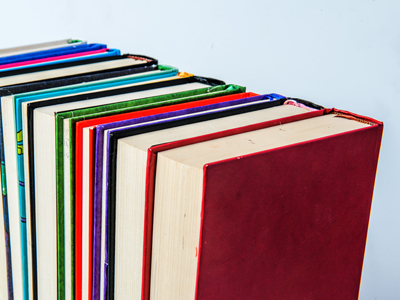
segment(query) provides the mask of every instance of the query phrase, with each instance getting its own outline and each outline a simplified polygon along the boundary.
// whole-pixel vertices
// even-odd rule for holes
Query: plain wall
[[[361,286],[360,300],[387,300],[400,299],[400,198],[399,194],[400,176],[400,128],[396,110],[400,94],[400,0],[376,0],[296,1],[292,0],[268,1],[153,1],[87,1],[14,0],[1,3],[0,48],[71,38],[86,39],[90,42],[102,42],[125,53],[145,54],[157,58],[160,63],[175,66],[181,70],[199,75],[221,79],[227,82],[246,86],[249,91],[260,93],[276,92],[288,96],[304,98],[325,106],[344,109],[384,121],[385,127],[377,177]]]

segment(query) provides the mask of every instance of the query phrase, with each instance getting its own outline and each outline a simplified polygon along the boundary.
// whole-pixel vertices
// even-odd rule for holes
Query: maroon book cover
[[[327,299],[356,300],[358,296],[374,185],[383,127],[381,122],[343,111],[325,109],[323,113],[332,113],[371,124],[373,126],[244,156],[211,163],[204,166],[202,218],[198,257],[195,300],[216,299]],[[149,153],[149,170],[153,169],[156,162],[154,156],[156,152],[191,143],[187,140],[154,147]],[[153,194],[153,172],[148,172],[149,195]],[[147,209],[152,211],[152,204],[149,198]],[[205,139],[214,139],[213,135],[208,135]],[[144,296],[149,287],[144,285]],[[151,228],[151,215],[147,220]],[[227,131],[225,135],[236,134]],[[250,128],[242,127],[243,132]]]

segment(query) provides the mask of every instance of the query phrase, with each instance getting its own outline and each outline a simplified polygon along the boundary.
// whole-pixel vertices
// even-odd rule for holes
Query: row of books
[[[0,50],[0,93],[1,99],[0,148],[3,204],[0,219],[0,299],[100,300],[125,299],[357,299],[359,288],[372,198],[383,127],[382,122],[350,112],[321,106],[306,100],[279,95],[249,92],[242,86],[192,74],[167,65],[160,65],[156,59],[144,55],[124,54],[103,44],[88,44],[84,41],[71,39],[53,42]]]

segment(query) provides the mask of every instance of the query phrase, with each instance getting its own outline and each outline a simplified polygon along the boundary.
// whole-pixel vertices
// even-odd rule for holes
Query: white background
[[[307,99],[327,107],[336,107],[384,121],[385,126],[375,189],[360,295],[361,300],[384,300],[400,299],[400,128],[399,124],[400,68],[400,0],[350,0],[320,1],[316,0],[300,1],[289,0],[271,1],[158,1],[102,1],[74,0],[64,1],[38,0],[34,1],[20,0],[7,1],[1,0],[0,48],[70,38],[79,38],[94,42],[107,43],[109,47],[121,49],[123,53],[143,54],[157,58],[161,64],[168,64],[193,74],[217,78],[227,82],[246,86],[248,91],[263,93],[274,92],[289,96]]]

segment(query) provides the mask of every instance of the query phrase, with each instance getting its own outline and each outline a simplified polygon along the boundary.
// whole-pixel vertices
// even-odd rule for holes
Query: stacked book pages
[[[126,54],[102,44],[70,39],[0,50],[0,147],[2,198],[0,209],[0,300],[125,300],[296,299],[337,300],[358,299],[370,211],[383,128],[383,123],[372,118],[267,91],[256,93],[236,84],[228,84],[221,80],[193,75],[189,71],[158,63],[157,59],[137,54]]]

